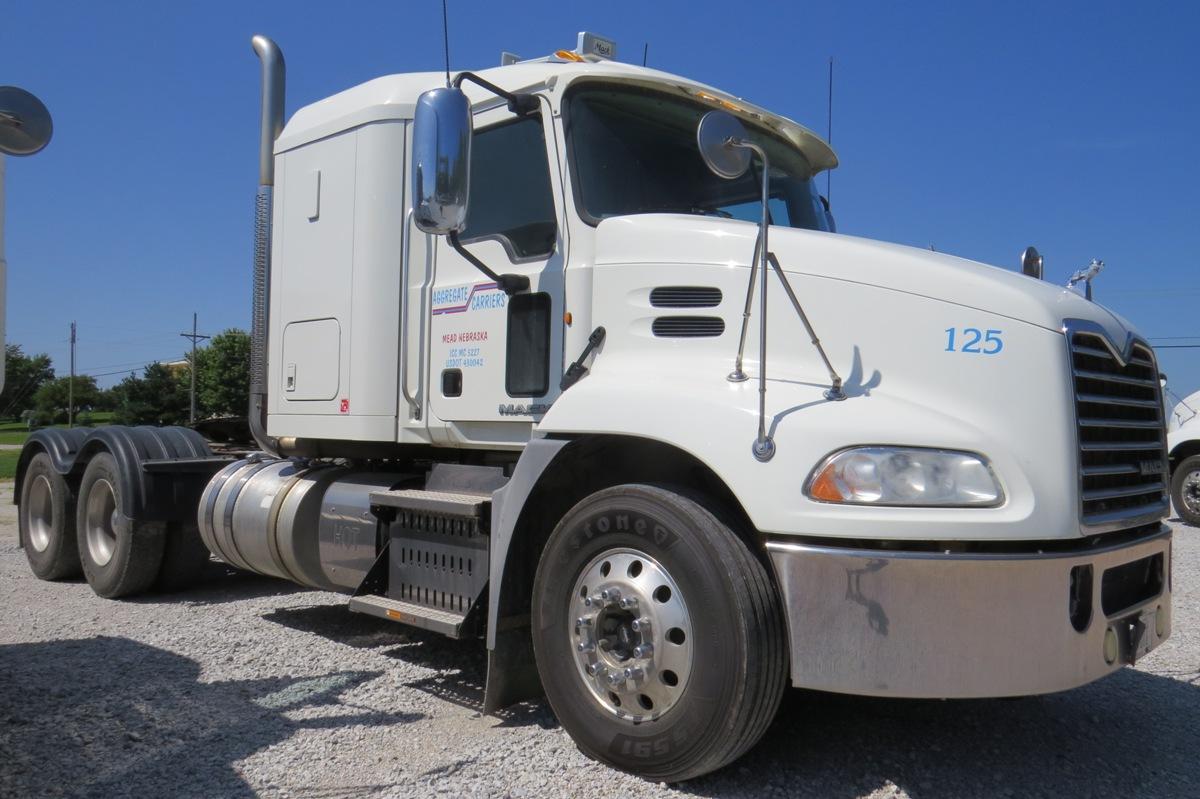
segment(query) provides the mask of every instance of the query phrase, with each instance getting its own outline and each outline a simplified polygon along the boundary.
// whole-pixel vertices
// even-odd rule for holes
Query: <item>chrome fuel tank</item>
[[[250,459],[233,463],[215,476],[206,487],[199,506],[198,521],[202,539],[212,553],[233,566],[260,574],[290,580],[310,588],[353,593],[376,558],[376,519],[370,514],[369,493],[394,487],[408,475],[365,471],[327,464],[312,464],[298,460]]]

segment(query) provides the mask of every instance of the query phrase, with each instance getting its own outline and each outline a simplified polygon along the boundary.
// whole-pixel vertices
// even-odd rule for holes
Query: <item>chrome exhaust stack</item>
[[[250,40],[262,66],[262,102],[260,144],[259,183],[256,196],[253,271],[253,296],[252,300],[249,427],[256,443],[263,450],[274,455],[280,455],[278,441],[267,435],[268,359],[267,341],[268,336],[274,169],[274,142],[282,131],[284,122],[285,63],[281,50],[269,37],[256,35]]]

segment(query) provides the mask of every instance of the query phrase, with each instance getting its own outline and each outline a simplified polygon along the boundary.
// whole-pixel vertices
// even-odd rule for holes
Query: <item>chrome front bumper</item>
[[[1162,526],[1161,531],[1131,542],[1072,552],[979,554],[852,549],[775,540],[767,545],[787,610],[793,684],[798,687],[853,694],[923,698],[957,698],[1029,695],[1065,690],[1091,682],[1146,654],[1169,636],[1171,627],[1171,530]]]

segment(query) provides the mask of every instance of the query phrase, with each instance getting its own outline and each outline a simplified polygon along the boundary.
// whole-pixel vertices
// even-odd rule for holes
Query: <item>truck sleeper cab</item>
[[[21,533],[36,573],[51,579],[83,566],[98,593],[116,597],[151,587],[165,549],[192,540],[236,567],[350,595],[350,609],[459,638],[480,638],[488,648],[487,709],[544,693],[566,730],[591,757],[658,781],[681,781],[729,764],[758,740],[773,718],[785,685],[881,696],[945,698],[1037,694],[1084,685],[1144,656],[1171,634],[1171,579],[1163,419],[1153,350],[1119,317],[1074,293],[1026,276],[944,255],[837,234],[813,177],[838,163],[828,145],[799,125],[723,92],[673,75],[605,60],[590,34],[574,52],[474,73],[389,75],[300,109],[283,125],[282,55],[268,39],[254,40],[264,68],[264,119],[256,246],[251,421],[261,452],[239,460],[217,457],[187,431],[42,431],[29,439],[18,475]],[[140,564],[124,582],[92,582],[101,548]],[[707,146],[751,153],[733,178],[709,171]],[[712,111],[741,132],[705,145],[696,130]]]

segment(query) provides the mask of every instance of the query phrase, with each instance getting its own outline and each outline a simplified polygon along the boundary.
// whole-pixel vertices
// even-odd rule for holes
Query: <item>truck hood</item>
[[[1118,315],[1068,289],[1012,271],[932,251],[845,235],[772,226],[768,244],[786,272],[876,286],[984,311],[1061,332],[1064,319],[1082,319],[1101,325],[1115,346],[1122,349],[1134,328]],[[672,214],[648,214],[605,219],[597,229],[596,265],[646,263],[704,264],[746,268],[752,258],[757,226],[746,221]]]

